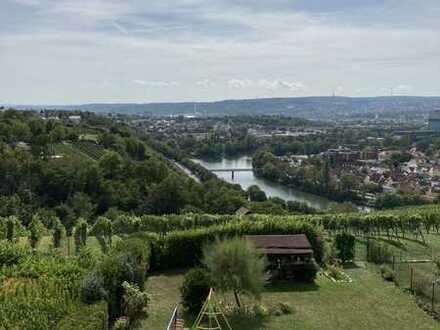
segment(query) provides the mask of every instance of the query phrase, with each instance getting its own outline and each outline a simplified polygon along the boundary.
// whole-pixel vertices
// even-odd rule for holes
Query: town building
[[[429,129],[438,132],[440,132],[440,110],[436,110],[430,114],[428,121],[429,125]]]

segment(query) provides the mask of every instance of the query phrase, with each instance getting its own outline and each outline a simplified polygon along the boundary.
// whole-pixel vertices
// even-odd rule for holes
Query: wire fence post
[[[431,311],[434,311],[434,306],[435,290],[435,281],[433,281],[432,284],[432,294],[431,307]]]
[[[395,271],[395,257],[393,254],[392,259],[392,263],[393,271]]]
[[[411,293],[414,293],[413,278],[414,280],[414,270],[412,266],[410,269],[410,289]]]

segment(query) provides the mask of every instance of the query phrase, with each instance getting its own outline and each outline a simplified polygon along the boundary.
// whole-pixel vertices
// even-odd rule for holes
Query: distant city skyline
[[[0,6],[0,104],[69,104],[127,102],[144,103],[161,102],[198,101],[275,97],[324,96],[357,96],[403,95],[440,96],[440,0],[340,0],[336,1],[320,0],[183,0],[179,1],[157,0],[2,0]]]

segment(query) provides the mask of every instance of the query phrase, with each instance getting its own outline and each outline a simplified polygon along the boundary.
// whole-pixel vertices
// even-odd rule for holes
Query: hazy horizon
[[[333,97],[340,98],[365,99],[372,98],[440,98],[440,95],[425,96],[419,95],[395,95],[391,96],[387,95],[370,96],[343,96],[313,95],[308,96],[297,96],[275,97],[240,98],[222,99],[218,99],[203,101],[197,100],[197,99],[189,101],[175,101],[137,102],[123,101],[119,102],[115,101],[92,102],[78,103],[1,103],[0,101],[0,106],[32,106],[36,107],[41,106],[80,106],[98,104],[107,104],[111,105],[126,104],[136,105],[157,104],[170,104],[177,103],[175,104],[190,103],[216,103],[234,101],[259,100],[269,99],[286,98],[293,98],[291,99],[300,98],[325,98],[332,99]]]

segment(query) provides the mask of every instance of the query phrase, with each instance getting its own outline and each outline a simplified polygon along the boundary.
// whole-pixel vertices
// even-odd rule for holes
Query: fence
[[[399,255],[395,255],[393,250],[387,245],[373,241],[368,240],[366,243],[366,260],[376,264],[388,266],[393,271],[394,281],[397,286],[404,290],[408,291],[416,296],[418,302],[423,304],[423,308],[433,313],[440,312],[440,280],[438,274],[438,269],[433,261],[433,257],[429,258],[425,256],[420,256],[413,257],[406,253],[399,253]]]
[[[430,260],[400,260],[397,262],[395,261],[394,266],[395,282],[400,288],[408,290],[418,298],[419,302],[423,303],[425,309],[435,312],[440,311],[440,295],[439,280],[434,263]]]

